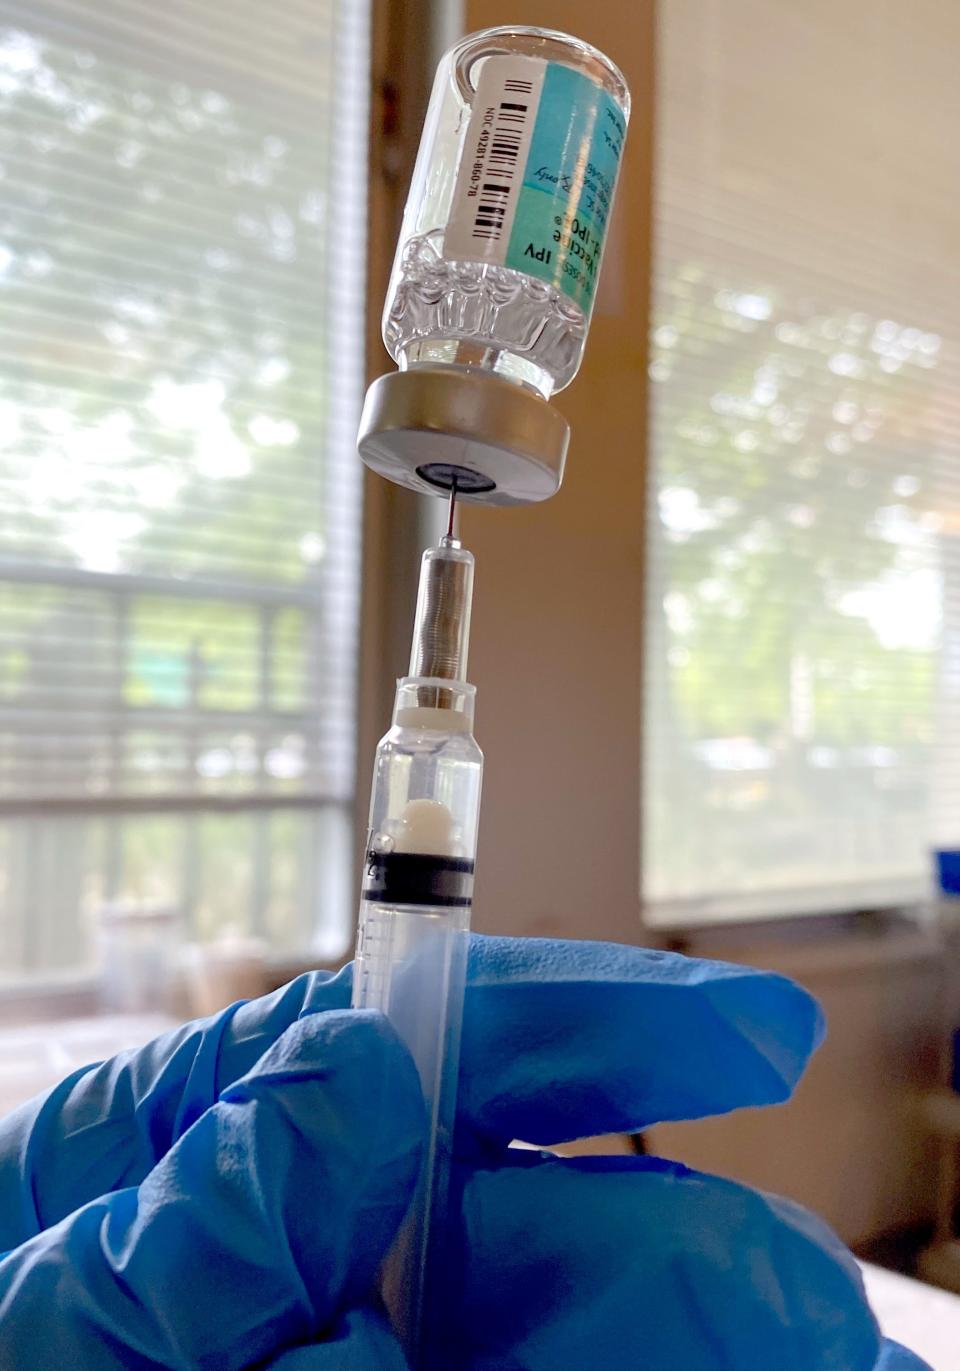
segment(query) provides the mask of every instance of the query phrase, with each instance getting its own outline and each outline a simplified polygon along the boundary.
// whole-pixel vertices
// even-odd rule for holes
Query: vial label
[[[614,100],[587,76],[563,64],[526,57],[497,55],[487,58],[481,69],[444,239],[443,257],[451,261],[477,261],[502,265],[546,281],[589,313],[594,293],[625,133],[624,119]]]

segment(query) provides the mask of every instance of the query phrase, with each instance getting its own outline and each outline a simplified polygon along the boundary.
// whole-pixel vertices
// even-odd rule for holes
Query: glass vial
[[[621,73],[607,57],[589,45],[559,32],[530,27],[501,27],[470,35],[447,52],[438,69],[408,200],[384,314],[384,343],[402,370],[439,363],[482,368],[529,386],[545,399],[571,382],[580,364],[592,310],[629,113],[629,93]]]
[[[368,467],[390,480],[421,493],[456,492],[458,500],[489,505],[522,505],[548,499],[562,484],[570,427],[548,400],[576,375],[585,343],[629,114],[629,93],[617,68],[597,49],[561,33],[530,27],[503,27],[471,35],[455,46],[441,61],[430,102],[385,306],[384,339],[400,370],[377,378],[368,388],[358,434],[358,451]]]

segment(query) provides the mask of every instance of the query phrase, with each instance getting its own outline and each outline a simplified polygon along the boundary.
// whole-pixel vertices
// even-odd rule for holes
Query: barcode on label
[[[486,163],[487,172],[496,174],[497,179],[482,182],[480,202],[477,207],[472,233],[473,239],[499,241],[503,231],[530,109],[529,101],[533,90],[532,81],[513,78],[503,81],[504,96],[511,96],[498,102]]]
[[[504,262],[522,189],[547,63],[540,59],[493,54],[482,63],[444,239],[444,255],[450,260]]]

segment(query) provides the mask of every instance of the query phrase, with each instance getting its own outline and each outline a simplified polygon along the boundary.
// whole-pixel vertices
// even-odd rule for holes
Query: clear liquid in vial
[[[534,387],[546,398],[572,381],[580,362],[586,331],[586,319],[580,307],[548,283],[501,265],[447,260],[443,256],[443,231],[439,229],[408,239],[404,246],[399,279],[384,321],[384,340],[400,366],[431,362],[457,363],[464,354],[460,344],[472,344],[470,360]]]

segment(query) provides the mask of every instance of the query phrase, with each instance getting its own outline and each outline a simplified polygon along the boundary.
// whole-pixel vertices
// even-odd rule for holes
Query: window
[[[889,905],[926,892],[931,842],[960,840],[960,288],[955,252],[960,230],[960,89],[954,71],[960,23],[956,9],[927,0],[911,7],[745,0],[674,0],[660,7],[647,640],[644,893],[652,923]]]
[[[96,909],[120,897],[161,903],[178,911],[188,936],[208,937],[227,925],[268,935],[272,948],[340,955],[349,941],[354,759],[360,475],[353,444],[363,368],[363,279],[368,66],[365,5],[348,0],[294,0],[280,9],[248,0],[191,0],[168,12],[139,0],[40,0],[29,6],[0,0],[0,483],[0,962],[9,976],[77,970],[90,962]]]

